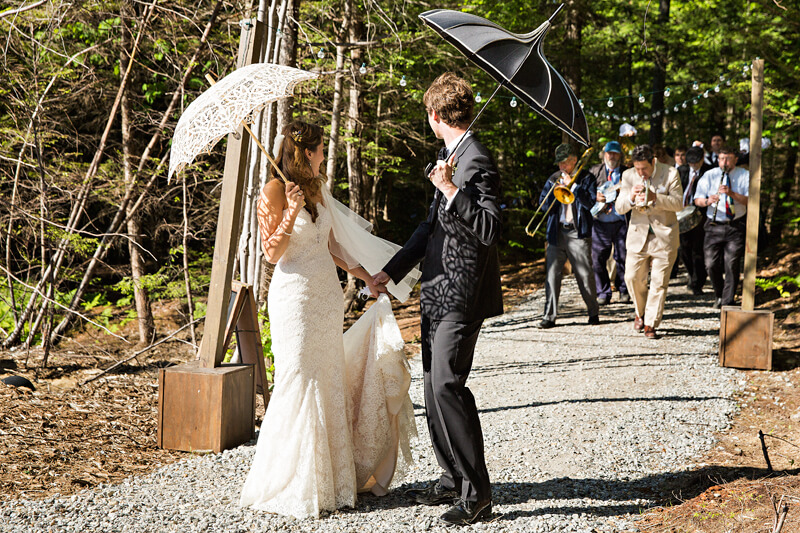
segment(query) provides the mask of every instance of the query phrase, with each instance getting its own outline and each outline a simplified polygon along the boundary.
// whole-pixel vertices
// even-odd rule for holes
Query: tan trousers
[[[651,232],[648,237],[642,252],[632,252],[628,249],[625,264],[625,281],[634,305],[636,316],[643,317],[645,325],[657,328],[661,323],[671,271],[678,254],[678,249],[671,250],[665,249]],[[648,271],[650,275],[650,284],[648,290],[647,281]]]

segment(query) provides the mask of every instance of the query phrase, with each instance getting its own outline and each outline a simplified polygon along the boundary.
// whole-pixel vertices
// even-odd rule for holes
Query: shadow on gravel
[[[540,361],[507,363],[496,365],[486,365],[472,369],[471,376],[493,377],[506,374],[521,375],[543,373],[566,372],[574,370],[575,366],[583,365],[584,370],[596,367],[605,367],[612,362],[614,368],[656,366],[666,366],[666,357],[663,352],[641,353],[632,354],[617,354],[556,361]],[[671,364],[675,365],[679,358],[688,355],[670,354]],[[653,341],[655,346],[659,341]]]
[[[662,397],[645,397],[623,398],[588,398],[564,400],[549,402],[534,402],[518,405],[479,409],[479,413],[484,413],[497,412],[518,409],[532,408],[545,406],[569,404],[600,403],[629,402],[661,401],[672,402],[697,402],[715,400],[728,400],[728,398],[720,397],[692,397],[670,396]]]
[[[767,469],[707,466],[696,470],[682,472],[657,474],[633,480],[579,479],[561,478],[544,481],[540,483],[493,483],[493,503],[497,505],[513,505],[539,500],[565,500],[588,499],[606,501],[609,505],[577,505],[567,502],[562,506],[550,505],[537,509],[511,512],[502,516],[502,520],[512,520],[519,517],[558,514],[568,515],[582,513],[600,516],[610,516],[624,514],[637,514],[650,507],[676,504],[693,498],[713,486],[743,478],[754,480],[788,474],[797,475],[798,470],[768,473]],[[616,501],[626,501],[634,499],[646,499],[653,503],[646,506],[634,504],[612,504]]]

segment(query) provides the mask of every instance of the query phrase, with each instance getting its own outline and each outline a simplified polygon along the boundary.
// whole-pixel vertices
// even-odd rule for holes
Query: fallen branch
[[[145,352],[166,341],[173,337],[180,332],[190,326],[204,319],[204,316],[186,324],[166,337],[156,342],[126,358],[117,362],[99,374],[90,378],[79,384],[79,386],[83,386],[93,381],[106,374],[112,370],[133,359]]]

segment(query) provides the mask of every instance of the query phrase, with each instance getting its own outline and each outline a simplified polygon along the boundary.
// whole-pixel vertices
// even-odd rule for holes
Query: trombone
[[[547,210],[545,211],[535,229],[531,232],[530,228],[539,212],[552,194],[559,203],[566,204],[574,203],[575,197],[571,190],[571,188],[584,167],[595,150],[593,147],[588,147],[584,152],[578,161],[571,175],[570,180],[567,185],[554,185],[537,208],[525,229],[526,234],[532,237],[536,235],[541,225],[547,218],[556,202],[552,202]]]

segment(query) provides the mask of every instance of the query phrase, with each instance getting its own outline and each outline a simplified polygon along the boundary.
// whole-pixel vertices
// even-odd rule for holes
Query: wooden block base
[[[734,306],[723,306],[721,310],[719,354],[721,366],[747,369],[772,370],[772,343],[774,314],[769,311],[756,310],[752,311],[746,311]]]
[[[186,451],[212,451],[217,453],[249,441],[255,436],[255,373],[253,365],[231,364],[213,368],[202,368],[198,362],[194,362],[159,370],[159,413],[157,445],[162,448]]]

